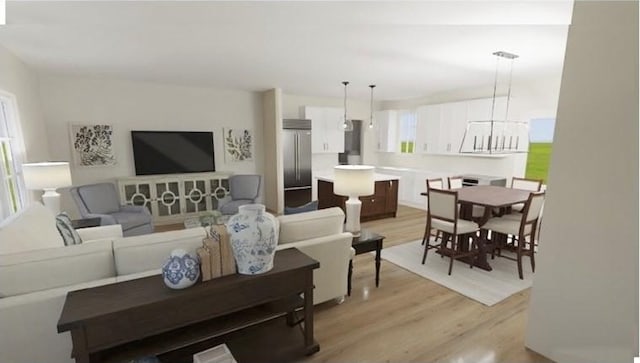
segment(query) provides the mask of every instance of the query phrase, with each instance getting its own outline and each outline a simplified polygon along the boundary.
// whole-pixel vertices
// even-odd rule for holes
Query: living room
[[[633,85],[620,85],[622,72],[638,72],[624,68],[637,57],[637,35],[627,34],[625,26],[637,29],[637,3],[597,2],[541,6],[539,15],[492,2],[457,2],[452,5],[434,2],[404,4],[391,11],[386,3],[341,4],[204,3],[197,7],[167,3],[127,4],[8,1],[6,25],[0,26],[0,92],[14,104],[24,149],[22,162],[69,161],[73,186],[116,181],[135,176],[131,130],[214,132],[215,172],[263,175],[263,202],[275,216],[283,213],[284,192],[277,173],[276,119],[301,119],[304,106],[342,107],[346,99],[350,118],[367,123],[375,112],[432,104],[492,97],[495,58],[490,48],[482,54],[490,65],[475,69],[458,69],[464,75],[478,73],[485,81],[440,88],[431,85],[416,90],[414,80],[405,79],[411,69],[422,67],[419,61],[408,59],[409,71],[376,78],[392,66],[382,67],[390,53],[366,53],[358,48],[359,33],[370,31],[372,41],[384,34],[410,34],[415,23],[426,28],[452,21],[470,24],[534,24],[543,17],[547,27],[563,28],[569,37],[560,42],[560,62],[542,79],[521,79],[527,69],[526,51],[515,63],[512,85],[514,111],[528,118],[557,117],[551,168],[546,185],[545,223],[532,287],[488,308],[383,260],[380,287],[373,285],[374,260],[365,253],[354,258],[353,294],[340,305],[333,300],[316,307],[316,336],[321,348],[310,360],[337,361],[435,361],[459,359],[498,361],[535,361],[547,358],[556,361],[623,361],[637,354],[637,343],[626,334],[637,329],[637,261],[611,260],[621,271],[599,271],[597,280],[589,268],[603,263],[601,247],[612,235],[617,242],[615,257],[635,258],[637,235],[637,197],[637,153],[637,126],[626,121],[637,115],[637,82],[634,112],[613,89],[634,91]],[[376,151],[377,125],[362,130],[362,164],[385,167],[503,176],[506,180],[525,175],[526,153],[494,157],[407,155]],[[104,124],[113,126],[114,165],[90,167],[75,164],[71,134],[72,126]],[[423,238],[425,211],[401,200],[397,217],[363,223],[363,227],[385,236],[384,249]],[[354,36],[354,45],[346,53],[354,59],[348,64],[321,58],[311,48],[323,21],[335,25],[329,36]],[[228,159],[222,135],[229,129],[249,129],[254,136],[252,159],[239,162]],[[606,45],[623,34],[629,38],[615,52],[625,59],[621,67],[611,67]],[[313,154],[314,172],[321,173],[337,165],[337,154]],[[316,57],[304,74],[299,67],[277,67],[277,52],[300,62]],[[60,188],[61,208],[75,219],[81,217],[67,188]],[[595,119],[601,109],[621,111],[607,116],[614,125],[598,134]],[[417,295],[422,299],[443,299],[439,305],[422,304],[403,288],[425,290]],[[270,28],[269,22],[290,22],[292,30],[309,32],[289,37],[286,27]],[[615,211],[609,217],[589,212],[596,202]],[[447,333],[464,342],[459,349],[445,349]],[[617,140],[596,154],[585,151],[602,140]],[[455,70],[456,58],[443,53],[437,58],[442,62]],[[352,75],[370,59],[381,59],[370,70]],[[342,80],[350,80],[348,98],[343,98]],[[616,182],[616,191],[603,191],[596,187]],[[291,54],[289,42],[310,55]],[[601,163],[600,173],[584,171],[593,163]],[[619,314],[600,311],[600,307],[613,304]],[[29,200],[40,201],[41,191],[29,191]],[[506,323],[512,330],[500,328],[501,316],[512,316]],[[427,331],[413,326],[433,318]],[[584,309],[571,313],[576,303],[587,299]],[[601,356],[586,347],[599,341]],[[588,24],[579,22],[596,13],[598,21]],[[602,39],[586,40],[591,31],[602,34]],[[506,78],[501,78],[500,96],[506,95]],[[244,48],[257,49],[265,55],[261,59]],[[577,103],[585,111],[577,115],[570,112]],[[140,21],[150,10],[144,6],[154,7],[153,17]],[[636,13],[617,24],[619,14]],[[456,262],[452,277],[465,268]],[[234,33],[234,46],[222,40]],[[609,295],[619,296],[623,303],[610,302]],[[585,77],[596,68],[602,77]],[[506,23],[499,18],[507,13],[514,18]],[[453,315],[459,308],[467,313],[459,318]],[[564,13],[546,12],[558,5]],[[573,272],[590,275],[590,283]],[[621,165],[606,160],[631,160]],[[484,320],[475,315],[491,315],[492,319]],[[235,59],[235,68],[223,58]],[[347,320],[356,326],[350,334]],[[341,34],[350,25],[356,30]],[[553,295],[563,293],[562,303]],[[597,188],[602,198],[591,195]],[[392,298],[398,294],[406,304]],[[599,310],[587,318],[589,309]],[[368,86],[377,83],[374,94]],[[441,317],[431,317],[434,308]],[[588,96],[579,89],[593,90]],[[435,352],[422,344],[438,347]],[[416,338],[425,335],[427,344]],[[606,323],[609,329],[595,329]],[[479,336],[482,324],[489,324]]]

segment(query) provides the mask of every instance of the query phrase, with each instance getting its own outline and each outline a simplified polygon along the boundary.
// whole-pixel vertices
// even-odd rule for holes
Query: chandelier
[[[496,68],[491,109],[491,116],[489,120],[468,120],[467,125],[460,148],[460,153],[484,154],[515,153],[528,152],[520,147],[528,140],[529,135],[528,122],[520,121],[509,120],[509,109],[511,97],[511,88],[513,68],[513,64],[518,55],[503,51],[497,51],[492,54],[497,57],[496,62]],[[501,59],[505,59],[510,61],[510,65],[505,114],[503,119],[496,116],[496,97],[498,81],[499,65]]]

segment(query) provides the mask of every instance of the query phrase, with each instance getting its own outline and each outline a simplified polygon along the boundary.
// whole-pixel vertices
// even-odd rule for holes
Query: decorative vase
[[[186,251],[182,249],[175,249],[170,253],[170,257],[167,259],[162,268],[162,271],[165,284],[170,288],[175,289],[183,289],[192,286],[197,280],[200,274],[200,265],[197,257],[193,257]]]
[[[236,262],[238,273],[248,275],[260,274],[270,271],[273,267],[273,260],[278,239],[278,222],[274,216],[265,211],[265,206],[261,204],[247,204],[239,207],[239,212],[231,217],[226,225],[228,233],[230,234],[231,245]]]

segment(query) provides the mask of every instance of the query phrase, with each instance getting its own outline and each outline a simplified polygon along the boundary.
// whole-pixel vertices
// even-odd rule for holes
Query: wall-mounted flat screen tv
[[[136,175],[172,174],[181,173],[210,172],[215,170],[214,146],[213,141],[213,132],[154,131],[131,131]]]

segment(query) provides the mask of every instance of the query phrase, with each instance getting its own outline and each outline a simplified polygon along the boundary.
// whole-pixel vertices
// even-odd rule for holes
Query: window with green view
[[[529,125],[530,141],[526,168],[525,177],[531,179],[541,179],[545,185],[547,183],[548,173],[552,148],[553,137],[555,125],[555,118],[541,118],[531,120]]]
[[[415,152],[415,145],[417,122],[417,114],[413,111],[402,111],[399,115],[399,134],[400,152],[403,153],[410,154]]]

